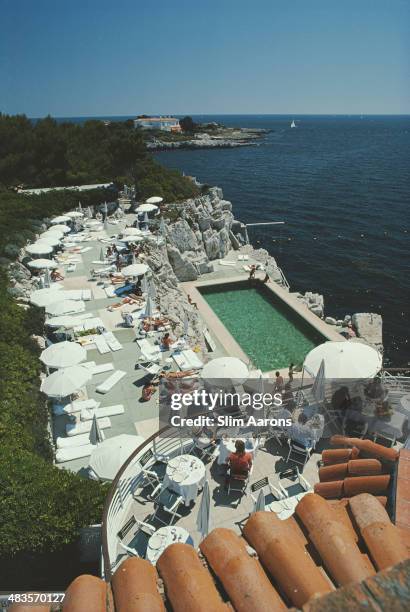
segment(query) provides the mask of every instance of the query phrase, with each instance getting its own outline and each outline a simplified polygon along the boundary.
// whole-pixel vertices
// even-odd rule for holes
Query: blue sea
[[[230,126],[265,128],[271,130],[257,146],[233,149],[169,151],[156,154],[157,159],[165,165],[195,176],[202,182],[222,186],[226,199],[232,200],[234,216],[244,222],[285,221],[285,225],[248,229],[252,243],[268,250],[283,269],[293,291],[314,291],[324,294],[326,315],[339,317],[356,312],[374,312],[382,314],[384,327],[385,363],[404,368],[410,361],[410,268],[409,251],[410,229],[410,116],[341,116],[215,115],[193,117],[197,121],[217,121]],[[298,128],[289,128],[293,118]]]

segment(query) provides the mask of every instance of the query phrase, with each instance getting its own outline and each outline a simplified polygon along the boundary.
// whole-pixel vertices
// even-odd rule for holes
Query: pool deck
[[[248,363],[250,359],[230,333],[225,326],[206,301],[200,292],[200,288],[242,282],[247,280],[247,273],[243,270],[238,274],[242,262],[237,262],[237,266],[229,268],[215,265],[216,271],[201,276],[201,280],[180,283],[183,289],[197,305],[200,313],[210,331],[212,336],[217,338],[223,349],[227,354],[241,359]],[[324,340],[335,341],[342,341],[346,340],[331,326],[326,323],[316,315],[310,311],[308,307],[297,299],[295,295],[287,291],[273,281],[269,281],[265,286],[272,293],[275,298],[280,300],[306,323],[310,327],[323,336]],[[265,272],[256,272],[256,279],[261,281],[265,277]],[[281,370],[282,375],[287,375],[287,368]],[[231,252],[227,257],[231,262],[233,257]],[[273,371],[267,372],[270,376]]]

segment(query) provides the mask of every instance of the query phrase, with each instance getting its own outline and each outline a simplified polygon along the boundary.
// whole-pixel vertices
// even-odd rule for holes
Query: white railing
[[[102,525],[102,553],[103,559],[102,566],[104,579],[109,580],[118,563],[119,544],[118,533],[130,517],[130,511],[134,500],[133,493],[143,479],[142,467],[140,462],[146,452],[152,450],[152,456],[146,464],[144,461],[144,468],[149,469],[159,458],[170,458],[184,452],[185,448],[192,445],[192,440],[188,438],[181,438],[175,429],[167,428],[166,431],[158,432],[135,451],[120,470],[112,484],[104,509]]]

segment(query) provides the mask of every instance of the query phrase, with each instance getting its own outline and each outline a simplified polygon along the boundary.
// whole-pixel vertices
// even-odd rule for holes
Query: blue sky
[[[49,114],[58,116],[123,115],[142,113],[206,114],[211,113],[304,113],[410,113],[410,0],[201,0],[158,0],[151,2],[130,0],[0,0],[1,17],[0,56],[0,111],[38,116]]]

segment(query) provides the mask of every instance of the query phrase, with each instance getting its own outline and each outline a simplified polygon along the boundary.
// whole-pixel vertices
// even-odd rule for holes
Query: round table
[[[199,489],[202,488],[205,481],[206,471],[204,463],[197,457],[188,454],[184,454],[173,458],[168,462],[162,488],[168,488],[177,493],[183,498],[186,506],[196,499]]]
[[[168,546],[174,543],[185,543],[193,545],[193,541],[188,531],[181,527],[177,526],[165,526],[158,529],[149,539],[146,555],[146,559],[155,565],[161,555]]]
[[[226,464],[230,454],[236,452],[235,445],[236,441],[241,438],[222,438],[219,443],[219,454],[217,460],[218,465]],[[254,454],[257,447],[257,440],[252,438],[243,438],[243,440],[245,443],[245,452],[249,453],[254,459]]]

